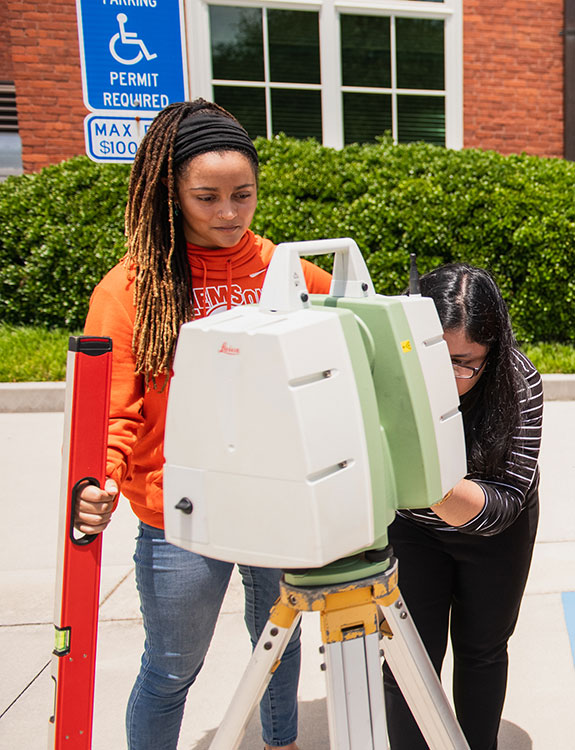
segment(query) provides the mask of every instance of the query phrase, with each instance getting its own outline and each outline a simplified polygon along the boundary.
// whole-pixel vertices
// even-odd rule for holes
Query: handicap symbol
[[[119,26],[119,32],[114,35],[110,40],[109,45],[110,52],[117,62],[127,65],[132,65],[138,63],[144,56],[148,61],[156,58],[157,54],[150,54],[143,40],[138,39],[137,32],[129,32],[125,30],[125,25],[128,19],[125,13],[121,13],[117,15],[117,19]],[[139,48],[136,55],[127,59],[121,56],[116,50],[116,45],[119,41],[123,45],[134,45]]]

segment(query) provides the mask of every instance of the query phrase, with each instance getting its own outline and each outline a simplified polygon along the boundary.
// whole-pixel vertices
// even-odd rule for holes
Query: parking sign
[[[123,116],[118,116],[113,113],[92,113],[84,119],[86,149],[88,155],[93,161],[107,163],[125,163],[133,161],[138,146],[152,121],[153,117],[127,115]]]
[[[84,100],[87,109],[100,112],[120,111],[157,112],[172,102],[188,100],[188,93],[183,14],[183,0],[94,0],[77,0],[77,8]]]

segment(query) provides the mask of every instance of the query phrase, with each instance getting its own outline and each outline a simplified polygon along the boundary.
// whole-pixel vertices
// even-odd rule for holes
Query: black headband
[[[217,150],[238,150],[246,152],[258,163],[258,155],[251,139],[243,127],[233,119],[221,115],[209,113],[186,118],[179,126],[174,146],[174,159],[176,164],[186,161],[202,153]]]

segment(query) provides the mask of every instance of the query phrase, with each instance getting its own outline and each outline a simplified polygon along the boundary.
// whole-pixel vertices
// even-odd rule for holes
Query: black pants
[[[454,665],[453,694],[457,718],[472,750],[497,750],[497,737],[506,689],[508,664],[507,643],[515,627],[530,565],[537,526],[538,506],[530,510],[524,510],[513,524],[500,534],[488,538],[455,532],[438,532],[420,524],[397,517],[389,529],[389,539],[399,563],[399,587],[436,670],[440,675],[449,633],[452,643]],[[391,750],[423,750],[428,747],[388,667],[384,665],[385,704]]]

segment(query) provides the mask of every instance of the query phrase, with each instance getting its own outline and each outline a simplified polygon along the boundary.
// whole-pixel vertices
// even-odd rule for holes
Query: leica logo
[[[240,352],[239,348],[232,347],[227,344],[227,342],[223,342],[223,343],[218,351],[218,353],[222,353],[228,355],[238,355],[241,353]]]

